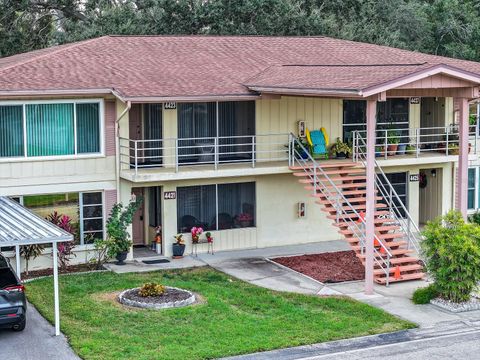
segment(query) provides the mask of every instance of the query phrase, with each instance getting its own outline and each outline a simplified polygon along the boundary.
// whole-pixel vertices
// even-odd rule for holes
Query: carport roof
[[[24,207],[20,204],[6,197],[0,197],[0,246],[5,247],[12,246],[51,243],[64,242],[73,240],[73,235],[61,229],[55,225],[37,215]]]

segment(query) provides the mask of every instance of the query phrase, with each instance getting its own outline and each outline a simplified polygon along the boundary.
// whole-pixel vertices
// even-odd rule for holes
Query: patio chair
[[[327,143],[326,141],[324,132],[320,130],[314,130],[310,132],[310,138],[312,143],[311,148],[312,153],[312,157],[316,159],[321,158],[326,159],[328,158],[328,154]]]

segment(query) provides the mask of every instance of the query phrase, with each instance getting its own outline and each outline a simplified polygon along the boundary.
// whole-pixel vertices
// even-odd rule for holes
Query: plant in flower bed
[[[146,283],[139,289],[138,294],[142,297],[151,297],[160,296],[164,294],[165,294],[166,290],[165,286],[155,283]]]
[[[466,223],[460,212],[452,210],[444,216],[428,223],[423,231],[424,239],[421,244],[427,268],[434,281],[434,286],[440,298],[455,303],[469,302],[472,293],[480,281],[480,226],[473,223]]]
[[[73,251],[75,246],[72,240],[71,241],[63,242],[57,243],[58,254],[58,258],[59,264],[61,269],[66,270],[72,257],[75,257],[76,255]],[[60,214],[56,211],[47,216],[47,220],[52,223],[71,234],[75,234],[76,230],[71,218],[69,216]]]
[[[70,344],[79,357],[86,360],[161,359],[210,359],[353,337],[395,331],[413,327],[413,324],[397,318],[381,310],[345,297],[321,297],[274,291],[252,285],[209,268],[189,269],[140,273],[128,273],[120,274],[105,272],[60,277],[62,331],[68,338]],[[204,300],[201,305],[157,311],[127,308],[117,304],[114,294],[124,289],[137,288],[148,281],[167,286],[182,288],[201,295]],[[51,279],[40,279],[26,284],[28,300],[50,321],[54,320],[53,287]],[[159,323],[162,329],[169,331],[159,331]]]

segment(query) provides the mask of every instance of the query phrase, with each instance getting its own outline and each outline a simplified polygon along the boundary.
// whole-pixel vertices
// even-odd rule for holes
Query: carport
[[[20,258],[20,246],[24,245],[41,244],[52,244],[53,271],[54,289],[55,335],[60,335],[60,313],[59,300],[57,243],[69,241],[73,241],[73,235],[63,230],[32,212],[21,205],[7,197],[0,197],[0,247],[15,247],[16,255],[16,271],[19,277],[21,273]]]

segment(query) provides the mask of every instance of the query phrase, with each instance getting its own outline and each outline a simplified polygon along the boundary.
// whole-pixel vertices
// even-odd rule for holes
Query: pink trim
[[[116,152],[115,132],[116,110],[116,105],[115,101],[107,100],[105,102],[105,152],[106,156],[114,156]]]
[[[400,87],[406,84],[410,83],[441,73],[464,80],[472,82],[476,84],[480,84],[480,76],[457,68],[442,64],[401,77],[378,85],[376,85],[363,89],[362,94],[364,97],[368,97],[377,93]]]
[[[105,206],[105,210],[106,218],[108,219],[110,213],[113,206],[117,201],[117,191],[115,190],[105,190],[104,192]]]
[[[469,110],[468,99],[462,98],[458,99],[460,112],[459,117],[459,154],[458,171],[456,191],[456,209],[460,211],[465,219],[467,219],[467,212],[468,204],[467,206],[468,194],[468,158],[469,136],[468,132],[469,124]]]
[[[367,121],[367,148],[366,171],[367,180],[366,181],[366,228],[365,273],[365,295],[373,295],[373,289],[374,275],[373,271],[374,265],[374,223],[375,201],[375,149],[376,127],[376,114],[377,102],[374,100],[367,100],[367,107],[366,111]]]

